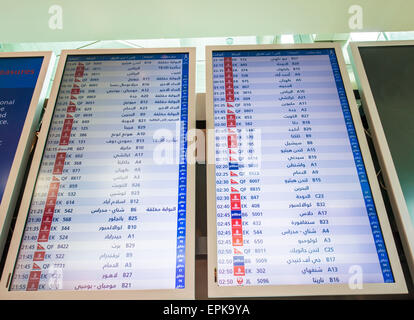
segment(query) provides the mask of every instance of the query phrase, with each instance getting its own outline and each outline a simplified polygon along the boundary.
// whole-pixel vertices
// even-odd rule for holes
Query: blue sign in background
[[[1,58],[0,61],[0,155],[0,200],[2,199],[5,187],[9,174],[26,117],[43,60],[43,57],[23,57],[21,58]]]

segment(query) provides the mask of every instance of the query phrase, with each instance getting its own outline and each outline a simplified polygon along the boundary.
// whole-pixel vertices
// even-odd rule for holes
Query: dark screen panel
[[[394,163],[411,218],[413,221],[414,207],[414,171],[413,167],[414,161],[414,126],[412,122],[414,118],[414,101],[413,97],[414,89],[414,46],[389,46],[385,47],[360,47],[359,50],[371,89]]]

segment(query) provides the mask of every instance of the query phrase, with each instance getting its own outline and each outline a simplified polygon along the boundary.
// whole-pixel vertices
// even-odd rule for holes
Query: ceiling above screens
[[[171,39],[150,39],[128,40],[105,40],[83,41],[57,42],[23,42],[19,43],[9,42],[0,43],[0,52],[41,51],[52,51],[59,57],[61,50],[82,49],[100,49],[141,48],[189,47],[196,47],[196,63],[197,67],[196,92],[205,92],[205,47],[211,45],[246,45],[269,44],[305,43],[324,42],[340,42],[343,48],[343,52],[352,83],[356,90],[356,85],[349,59],[347,48],[350,41],[367,41],[410,40],[414,39],[414,32],[356,32],[353,33],[290,34],[259,36],[237,36],[217,37],[195,38]]]

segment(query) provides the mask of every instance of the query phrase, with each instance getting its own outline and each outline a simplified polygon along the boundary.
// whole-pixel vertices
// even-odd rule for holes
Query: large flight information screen
[[[185,271],[187,178],[186,139],[188,120],[189,53],[167,53],[163,54],[132,54],[68,55],[66,62],[44,151],[10,288],[11,291],[70,290],[82,291],[113,290],[183,289],[185,285]]]
[[[334,49],[290,49],[286,50],[262,50],[214,51],[212,56],[215,141],[215,157],[217,257],[217,286],[241,286],[346,284],[358,273],[363,276],[363,283],[393,283],[394,279],[365,168],[336,54]]]
[[[0,152],[1,156],[0,165],[0,202],[1,202],[20,138],[21,134],[26,118],[43,61],[43,57],[20,57],[16,58],[0,58]]]

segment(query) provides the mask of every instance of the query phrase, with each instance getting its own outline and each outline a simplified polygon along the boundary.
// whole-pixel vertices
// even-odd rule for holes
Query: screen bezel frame
[[[207,135],[207,189],[208,249],[208,297],[271,297],[294,296],[317,296],[340,295],[395,294],[402,294],[407,293],[407,288],[384,204],[360,116],[347,71],[340,45],[336,43],[316,43],[312,44],[261,45],[235,46],[206,46],[206,125],[207,131],[213,132]],[[288,50],[290,49],[334,49],[338,63],[360,147],[377,213],[395,282],[391,283],[364,283],[362,289],[352,289],[346,284],[302,285],[280,285],[219,287],[215,281],[215,269],[217,265],[217,258],[216,213],[215,166],[209,160],[214,159],[214,113],[213,92],[212,57],[213,51],[265,50]]]
[[[54,59],[54,55],[52,51],[41,51],[37,52],[0,52],[0,59],[7,58],[43,58],[42,62],[25,119],[9,173],[0,205],[0,258],[2,255],[9,231],[13,215],[17,205],[17,201],[21,190],[24,176],[32,146],[34,142],[35,133],[40,122],[41,115],[45,100],[53,67]]]
[[[365,112],[372,137],[375,150],[377,154],[388,195],[390,199],[391,204],[410,272],[414,283],[414,225],[411,218],[398,176],[382,123],[378,111],[365,69],[359,49],[363,47],[393,47],[410,46],[414,47],[414,41],[380,41],[378,42],[351,42],[348,49],[355,77],[362,102],[362,106]]]
[[[195,128],[195,48],[182,47],[180,48],[134,49],[104,49],[62,50],[56,72],[51,93],[43,119],[43,124],[39,136],[38,144],[36,148],[18,215],[14,232],[0,285],[0,299],[31,299],[70,300],[74,299],[97,300],[143,300],[184,299],[189,300],[194,299],[195,255],[195,165],[187,160],[187,191],[186,234],[185,289],[139,290],[114,290],[92,291],[58,290],[32,291],[9,291],[15,266],[18,256],[20,245],[29,211],[31,202],[47,139],[67,59],[71,55],[103,55],[185,53],[189,54],[188,106],[188,132]]]

